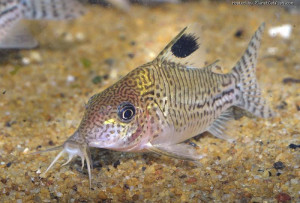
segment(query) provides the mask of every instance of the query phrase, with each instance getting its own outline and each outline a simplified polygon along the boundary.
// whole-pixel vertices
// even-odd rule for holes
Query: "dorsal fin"
[[[185,28],[166,46],[163,51],[162,50],[156,59],[161,62],[165,62],[165,61],[177,63],[183,65],[194,67],[204,67],[204,62],[205,58],[204,55],[205,53],[201,35],[201,27],[196,23],[195,23]]]

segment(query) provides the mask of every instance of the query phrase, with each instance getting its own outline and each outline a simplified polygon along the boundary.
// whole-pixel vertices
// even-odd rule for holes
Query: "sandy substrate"
[[[33,50],[1,52],[0,81],[0,202],[151,202],[207,202],[211,201],[224,202],[299,202],[300,181],[300,156],[299,152],[300,136],[300,82],[294,79],[300,79],[300,37],[299,16],[291,14],[279,7],[265,6],[234,6],[229,3],[189,3],[151,8],[136,6],[132,7],[130,14],[97,6],[89,8],[89,13],[73,22],[30,22],[31,27],[41,46]],[[207,49],[207,61],[221,60],[220,65],[227,71],[234,65],[245,49],[253,33],[262,22],[266,22],[267,30],[274,26],[292,24],[291,38],[271,37],[265,32],[262,42],[257,69],[257,77],[267,99],[278,115],[272,119],[257,119],[243,118],[232,125],[232,136],[238,140],[235,145],[206,134],[190,141],[198,145],[198,152],[207,156],[197,163],[193,163],[151,154],[114,152],[106,150],[92,150],[94,165],[92,172],[92,187],[90,191],[86,167],[81,171],[81,163],[79,159],[63,167],[58,166],[66,161],[62,159],[43,178],[39,176],[51,162],[57,152],[51,152],[39,155],[28,155],[32,152],[60,145],[75,131],[83,115],[84,106],[90,96],[103,90],[136,67],[153,59],[170,40],[183,28],[194,21],[203,25],[203,33]]]

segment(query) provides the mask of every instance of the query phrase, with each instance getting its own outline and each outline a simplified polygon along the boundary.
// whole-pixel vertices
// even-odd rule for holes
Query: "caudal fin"
[[[258,50],[260,46],[260,42],[265,25],[264,22],[258,29],[253,36],[245,52],[241,58],[232,70],[233,77],[236,78],[237,86],[240,90],[239,100],[236,106],[242,108],[259,117],[266,118],[274,116],[274,114],[267,104],[266,100],[261,96],[261,91],[258,85],[256,77],[256,69]]]

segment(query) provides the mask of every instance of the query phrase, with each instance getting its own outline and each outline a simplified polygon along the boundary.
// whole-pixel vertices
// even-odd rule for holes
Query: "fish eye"
[[[120,104],[118,108],[118,117],[119,117],[121,121],[126,122],[128,122],[134,117],[135,113],[135,109],[134,105],[128,102],[123,102],[125,103]]]

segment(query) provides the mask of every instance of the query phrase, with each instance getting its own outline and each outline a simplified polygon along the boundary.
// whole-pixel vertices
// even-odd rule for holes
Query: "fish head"
[[[142,123],[141,118],[143,115],[143,110],[138,100],[138,96],[133,89],[126,87],[126,84],[122,84],[109,88],[103,92],[92,97],[91,98],[87,105],[85,114],[78,129],[80,133],[85,139],[89,146],[93,147],[120,150],[130,147],[135,144],[133,143],[141,134],[141,129]]]
[[[153,97],[153,80],[151,80],[149,72],[151,71],[148,66],[135,69],[116,83],[102,92],[91,97],[86,106],[86,110],[77,132],[82,136],[88,146],[93,147],[111,149],[122,151],[138,151],[137,145],[138,147],[148,141],[146,137],[150,134],[149,128],[153,123],[152,115],[150,106],[153,107],[153,100],[148,98]]]
[[[86,160],[88,168],[89,178],[91,183],[91,174],[92,162],[89,149],[91,147],[110,149],[121,151],[142,151],[153,135],[155,135],[154,130],[155,126],[159,126],[159,123],[155,124],[155,118],[159,117],[155,113],[157,110],[153,101],[154,93],[153,89],[154,85],[150,75],[151,69],[143,67],[132,71],[116,83],[100,93],[93,96],[88,101],[83,118],[76,132],[66,140],[62,146],[54,148],[53,149],[63,148],[48,168],[45,173],[49,170],[58,159],[66,152],[69,156],[67,163],[75,156],[81,157],[82,163]]]

